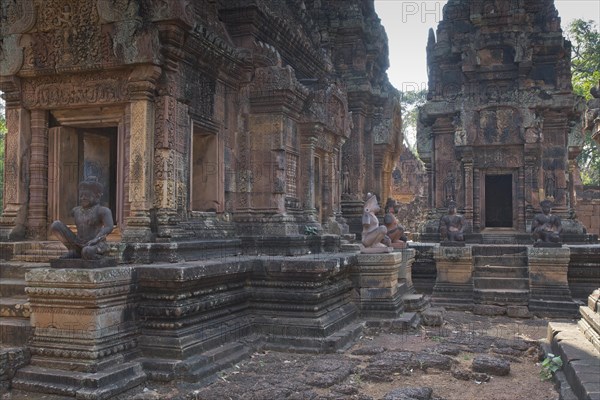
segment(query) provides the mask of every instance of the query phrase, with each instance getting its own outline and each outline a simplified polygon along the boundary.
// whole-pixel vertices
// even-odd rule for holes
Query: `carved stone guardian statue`
[[[395,248],[406,248],[407,237],[405,235],[405,230],[403,226],[398,222],[397,216],[397,205],[396,201],[391,198],[387,200],[385,208],[385,213],[383,221],[387,229],[387,235],[391,242],[391,246]]]
[[[562,224],[559,216],[551,214],[552,202],[547,199],[540,202],[542,213],[536,214],[532,222],[531,228],[532,236],[535,242],[535,245],[542,245],[556,247],[560,246],[561,241],[560,234],[562,230]]]
[[[464,237],[463,233],[465,225],[464,216],[460,214],[457,214],[457,209],[455,201],[449,201],[448,206],[448,214],[442,217],[439,224],[439,231],[442,243],[442,245],[464,245]]]
[[[111,210],[98,204],[103,192],[103,186],[99,182],[88,180],[82,181],[79,185],[79,199],[80,205],[73,208],[72,213],[74,217],[77,230],[76,234],[62,222],[57,220],[52,223],[50,229],[69,250],[67,254],[60,258],[67,259],[100,260],[108,250],[108,245],[105,238],[112,232],[114,225]]]
[[[389,245],[392,243],[387,235],[387,228],[384,226],[379,226],[379,222],[376,213],[380,211],[380,207],[374,194],[369,193],[366,201],[364,205],[364,210],[362,220],[363,229],[362,234],[362,244],[364,247],[363,252],[376,253],[390,252]]]

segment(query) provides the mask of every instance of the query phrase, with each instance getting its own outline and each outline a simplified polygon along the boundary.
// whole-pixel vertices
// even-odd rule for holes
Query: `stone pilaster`
[[[153,180],[155,107],[153,99],[154,82],[160,75],[160,69],[156,67],[142,67],[132,73],[130,88],[131,93],[130,113],[131,117],[130,126],[129,161],[129,191],[128,195],[130,204],[129,215],[126,219],[126,228],[123,234],[123,240],[127,242],[145,242],[152,241],[154,235],[151,229],[150,211],[153,206]]]
[[[473,182],[473,160],[465,160],[463,166],[464,166],[465,198],[465,211],[464,215],[467,221],[473,224],[473,195],[474,191]]]
[[[31,141],[30,114],[27,109],[20,107],[16,108],[7,108],[6,112],[7,132],[5,139],[4,184],[4,206],[0,220],[0,239],[18,240],[23,239],[26,231],[26,224],[28,193],[27,177],[25,173],[25,166],[28,160],[27,153]]]
[[[567,277],[570,257],[570,248],[564,247],[528,247],[529,283],[530,291],[529,308],[531,312],[542,315],[571,317],[577,315],[578,306],[572,299]]]
[[[398,318],[403,312],[403,303],[402,296],[409,290],[406,277],[407,269],[402,267],[404,257],[402,252],[379,254],[357,254],[357,265],[353,273],[353,282],[359,293],[358,303],[362,318]],[[404,282],[400,282],[399,278],[402,273]]]
[[[415,291],[413,284],[412,277],[412,266],[415,260],[416,250],[408,248],[403,249],[394,251],[402,254],[402,259],[398,277],[398,280],[401,285],[405,285],[407,293],[414,293]]]
[[[316,215],[315,200],[315,155],[316,137],[309,137],[301,146],[302,173],[303,181],[302,203],[306,212],[311,214]]]
[[[48,112],[45,110],[33,110],[31,113],[31,145],[30,172],[28,222],[28,237],[37,240],[45,240],[47,235],[48,181]]]
[[[33,270],[26,274],[27,290],[31,307],[31,322],[34,332],[30,345],[32,356],[30,365],[19,370],[13,382],[15,388],[52,393],[86,399],[105,399],[131,390],[142,384],[146,378],[139,363],[131,361],[137,354],[137,334],[134,319],[135,306],[133,293],[135,285],[132,268],[114,265],[103,268],[81,269],[44,268]]]
[[[439,246],[434,249],[434,257],[436,264],[437,273],[436,282],[433,291],[432,300],[435,305],[439,305],[453,309],[469,310],[473,308],[473,264],[472,249],[470,246],[462,247],[451,247]]]

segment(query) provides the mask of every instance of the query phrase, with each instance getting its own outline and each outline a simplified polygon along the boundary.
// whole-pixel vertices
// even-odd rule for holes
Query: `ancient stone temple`
[[[207,239],[222,240],[221,249],[235,247],[234,236],[254,245],[254,237],[299,238],[309,226],[314,233],[347,233],[347,226],[342,216],[342,193],[349,200],[362,200],[368,190],[385,199],[390,190],[390,172],[401,149],[400,110],[396,94],[386,78],[387,41],[371,2],[237,1],[81,1],[55,0],[51,2],[3,1],[0,70],[0,89],[5,93],[7,116],[5,203],[0,222],[0,237],[12,240],[46,240],[49,223],[58,218],[72,223],[68,212],[77,202],[77,182],[93,177],[105,186],[103,204],[112,208],[121,243],[163,243]]]
[[[429,173],[429,207],[433,211],[432,222],[426,229],[424,237],[433,238],[435,222],[449,201],[454,200],[470,225],[470,240],[480,241],[493,236],[495,243],[504,235],[519,239],[519,234],[527,232],[541,200],[550,199],[554,204],[554,210],[563,220],[565,240],[580,240],[584,227],[572,218],[574,195],[572,174],[582,141],[581,130],[582,103],[571,92],[570,43],[564,39],[557,12],[552,1],[473,1],[451,0],[446,5],[436,33],[430,31],[427,49],[429,84],[428,100],[420,114],[418,134],[418,149]],[[529,238],[525,235],[522,242],[528,242]]]
[[[402,148],[401,118],[397,92],[387,80],[387,40],[371,1],[351,0],[304,1],[300,0],[85,0],[3,1],[0,10],[0,89],[5,96],[7,122],[4,208],[0,217],[0,362],[0,391],[10,382],[13,388],[87,399],[126,398],[148,380],[198,382],[241,360],[259,348],[333,353],[359,336],[367,320],[386,318],[399,326],[415,323],[416,313],[428,303],[415,293],[410,274],[416,251],[406,248],[381,258],[366,256],[359,260],[348,238],[349,225],[359,232],[364,196],[369,191],[384,200],[391,195],[391,173]],[[80,203],[78,183],[104,188],[99,203],[84,209],[108,208],[114,224],[101,260],[51,260],[67,253],[56,235],[76,238],[71,210]],[[105,247],[102,236],[95,244],[70,243],[85,248]]]

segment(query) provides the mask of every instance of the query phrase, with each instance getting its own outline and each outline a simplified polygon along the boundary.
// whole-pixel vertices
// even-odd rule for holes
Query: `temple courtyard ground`
[[[267,400],[290,399],[303,400],[324,399],[447,400],[487,399],[492,400],[559,400],[559,395],[552,380],[542,380],[540,374],[543,355],[541,340],[546,338],[548,321],[543,319],[517,319],[500,316],[491,317],[475,315],[469,312],[448,311],[443,314],[442,326],[394,327],[368,327],[357,342],[342,352],[331,354],[309,354],[287,353],[264,350],[254,352],[249,358],[218,374],[211,382],[158,385],[149,382],[140,393],[125,398],[137,400],[163,399],[208,400],[235,399]],[[12,391],[1,400],[61,400],[66,398],[54,396]]]

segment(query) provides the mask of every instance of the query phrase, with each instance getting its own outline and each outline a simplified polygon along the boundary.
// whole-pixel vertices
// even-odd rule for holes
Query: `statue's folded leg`
[[[70,251],[71,255],[80,255],[82,247],[78,242],[76,236],[63,222],[59,221],[54,221],[51,225],[50,229],[54,234]]]

